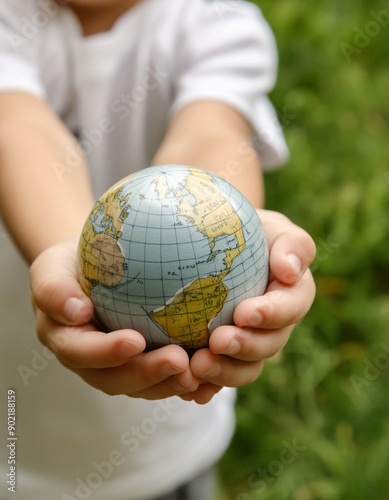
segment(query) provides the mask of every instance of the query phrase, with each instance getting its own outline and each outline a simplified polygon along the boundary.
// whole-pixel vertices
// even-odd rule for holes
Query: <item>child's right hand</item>
[[[49,348],[63,365],[79,375],[85,382],[109,395],[125,395],[147,399],[160,399],[176,395],[182,395],[197,390],[200,382],[190,371],[188,354],[179,346],[171,345],[149,352],[143,352],[145,348],[145,340],[141,334],[133,330],[123,330],[107,333],[99,331],[92,319],[93,306],[90,300],[83,292],[78,282],[76,269],[77,237],[49,248],[40,254],[31,266],[30,275],[32,301],[35,313],[37,333],[40,342]]]

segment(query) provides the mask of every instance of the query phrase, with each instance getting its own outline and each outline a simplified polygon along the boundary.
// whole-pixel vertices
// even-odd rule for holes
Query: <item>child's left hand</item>
[[[222,326],[215,329],[210,337],[209,348],[199,350],[192,357],[190,364],[192,374],[204,382],[195,392],[180,396],[186,400],[193,400],[200,404],[208,402],[223,386],[236,387],[250,384],[257,379],[262,371],[264,360],[277,354],[287,342],[294,327],[303,318],[310,308],[315,296],[315,284],[311,273],[308,268],[315,256],[315,245],[312,239],[306,232],[280,213],[264,210],[257,210],[266,234],[270,255],[270,272],[268,288],[263,296],[245,300],[236,307],[234,314],[235,326]]]

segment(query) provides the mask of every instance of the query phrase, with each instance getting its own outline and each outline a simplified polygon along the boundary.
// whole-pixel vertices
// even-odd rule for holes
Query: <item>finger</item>
[[[195,391],[183,394],[180,395],[180,398],[186,401],[194,401],[198,404],[202,405],[206,404],[211,401],[215,394],[217,394],[224,387],[215,385],[211,383],[206,383],[199,386],[199,388]]]
[[[144,395],[148,395],[146,390],[172,377],[188,370],[189,364],[189,359],[184,350],[177,346],[170,345],[150,352],[142,353],[132,359],[126,364],[112,368],[108,368],[101,370],[89,369],[75,370],[87,383],[109,395],[119,395],[123,394],[128,395],[138,394],[138,397],[143,397],[140,393],[144,390]],[[187,388],[174,385],[173,389],[184,392]],[[198,384],[192,381],[193,385],[189,386],[189,390],[197,388]],[[148,394],[149,399],[157,394],[150,391]]]
[[[270,252],[270,257],[269,262],[271,273],[270,279],[275,278],[287,284],[292,284],[301,278],[315,257],[316,249],[314,241],[306,231],[294,224],[285,216],[276,212],[268,211],[258,211],[266,234]]]
[[[234,312],[234,323],[240,327],[267,329],[276,329],[285,327],[299,322],[306,314],[312,305],[315,295],[315,284],[309,269],[298,282],[291,286],[282,283],[276,280],[271,283],[263,296],[247,299],[238,304]]]
[[[142,334],[132,330],[121,330],[107,334],[97,330],[92,322],[81,327],[63,326],[51,320],[43,313],[39,311],[37,315],[37,332],[40,342],[50,349],[62,363],[71,368],[103,368],[121,365],[144,350],[146,344]]]
[[[219,327],[212,332],[209,344],[210,350],[215,354],[223,354],[244,361],[256,361],[271,357],[278,353],[286,344],[293,329],[293,325],[284,328],[273,330],[264,330],[245,328],[240,328],[233,326],[225,326]]]
[[[66,242],[46,250],[35,260],[30,269],[30,278],[32,299],[35,309],[39,309],[58,322],[67,325],[80,325],[86,323],[93,316],[93,305],[89,298],[83,292],[77,278],[76,261],[76,240],[73,239]]]
[[[134,392],[128,395],[135,398],[139,398],[151,400],[160,399],[164,399],[169,397],[178,396],[195,393],[199,386],[199,379],[195,378],[189,368],[180,374],[171,376],[165,380],[140,391]]]
[[[263,368],[263,360],[250,362],[238,360],[228,356],[214,354],[208,349],[199,349],[193,356],[190,364],[192,372],[198,378],[219,386],[236,387],[247,385],[251,383],[258,378]]]

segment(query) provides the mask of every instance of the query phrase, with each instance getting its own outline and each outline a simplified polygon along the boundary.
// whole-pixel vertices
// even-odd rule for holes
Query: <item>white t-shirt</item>
[[[45,100],[79,138],[90,168],[96,197],[125,175],[149,165],[164,135],[170,118],[190,101],[209,99],[225,102],[237,109],[251,122],[263,166],[271,169],[286,160],[287,149],[274,111],[266,96],[274,84],[277,64],[276,48],[271,31],[257,8],[243,1],[169,0],[144,0],[121,17],[110,31],[84,38],[77,20],[71,10],[47,0],[0,0],[0,91],[17,90],[31,93]],[[71,372],[63,368],[35,338],[26,267],[16,254],[6,230],[0,227],[0,310],[2,341],[0,358],[1,392],[1,499],[45,500],[96,499],[107,500],[142,499],[167,492],[217,461],[228,445],[234,426],[234,390],[224,389],[207,405],[201,406],[174,398],[158,402],[133,399],[122,396],[111,398],[90,387]],[[16,391],[16,435],[7,441],[7,389]],[[78,165],[73,151],[67,150],[66,163],[52,165],[59,181]],[[12,459],[16,461],[16,495],[6,489],[12,486]],[[218,173],[227,179],[231,173],[227,167]],[[241,154],[248,154],[249,144],[242,144]]]

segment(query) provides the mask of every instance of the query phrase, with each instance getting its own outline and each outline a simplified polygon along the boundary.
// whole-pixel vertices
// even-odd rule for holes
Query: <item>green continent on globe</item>
[[[123,267],[125,260],[117,241],[122,234],[122,226],[124,221],[128,215],[128,205],[127,203],[130,193],[123,197],[121,195],[123,187],[121,182],[119,186],[111,191],[99,200],[95,205],[84,227],[80,241],[79,252],[80,257],[79,261],[81,269],[80,276],[81,285],[86,293],[90,296],[94,286],[98,283],[108,287],[113,287],[117,286],[123,276]],[[101,224],[105,231],[95,232],[93,221],[98,215],[102,216]]]
[[[170,300],[162,307],[155,310],[150,313],[151,318],[172,337],[187,347],[198,348],[208,346],[209,332],[209,323],[220,313],[229,294],[229,288],[221,282],[231,269],[232,261],[245,249],[245,241],[241,221],[228,199],[222,194],[211,177],[201,170],[189,168],[190,173],[181,189],[175,189],[174,194],[179,201],[176,218],[183,217],[210,240],[211,251],[217,238],[227,235],[233,235],[237,241],[237,247],[224,249],[225,256],[224,261],[225,269],[218,274],[199,278],[184,287]],[[162,204],[170,190],[162,173],[155,181],[156,191]],[[185,192],[190,194],[194,201],[192,205]]]

